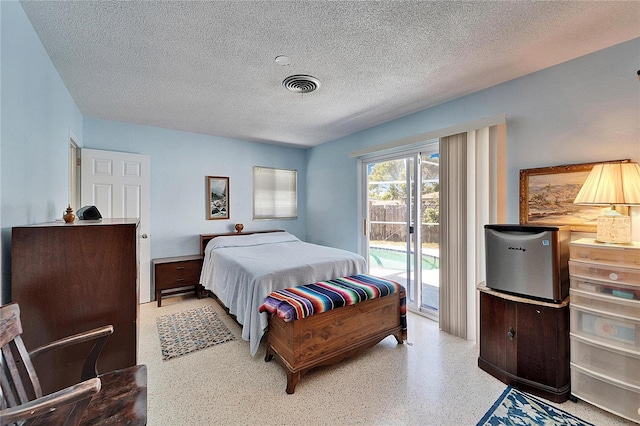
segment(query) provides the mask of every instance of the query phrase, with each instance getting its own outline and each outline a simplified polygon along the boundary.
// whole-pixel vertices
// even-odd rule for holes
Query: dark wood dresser
[[[96,327],[110,324],[114,326],[114,333],[110,336],[98,361],[99,373],[137,365],[138,303],[139,284],[137,244],[138,236],[138,219],[103,219],[99,221],[80,221],[70,224],[56,222],[12,228],[11,299],[20,305],[24,342],[28,350],[57,339]],[[79,382],[83,362],[93,343],[89,342],[40,356],[34,362],[45,394]]]

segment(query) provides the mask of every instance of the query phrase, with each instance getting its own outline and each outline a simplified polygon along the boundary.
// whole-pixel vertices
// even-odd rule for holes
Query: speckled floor
[[[301,378],[293,395],[285,394],[286,374],[277,362],[264,362],[264,345],[253,359],[249,354],[249,344],[241,339],[240,327],[220,307],[213,299],[196,299],[190,296],[163,299],[163,306],[159,309],[154,302],[141,305],[140,311],[139,362],[148,365],[148,425],[263,425],[475,425],[507,386],[477,367],[478,347],[474,344],[439,331],[437,323],[413,314],[408,315],[409,344],[398,345],[392,336],[357,357],[332,366],[315,369]],[[163,362],[155,321],[157,316],[194,308],[208,304],[214,306],[228,326],[235,332],[238,339]],[[565,402],[556,406],[598,426],[630,424],[621,419],[586,403]]]

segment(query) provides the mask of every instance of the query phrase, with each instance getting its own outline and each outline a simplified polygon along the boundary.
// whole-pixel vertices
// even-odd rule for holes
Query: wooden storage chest
[[[387,336],[394,335],[400,345],[403,341],[400,298],[405,296],[403,292],[369,300],[335,309],[294,321],[287,322],[273,314],[269,316],[268,345],[265,360],[269,361],[275,356],[287,371],[287,393],[292,394],[300,377],[314,367],[336,363],[378,343]]]

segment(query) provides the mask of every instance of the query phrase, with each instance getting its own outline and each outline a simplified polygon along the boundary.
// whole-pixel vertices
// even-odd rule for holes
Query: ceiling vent
[[[310,93],[316,91],[320,86],[320,82],[317,78],[307,75],[293,75],[286,78],[282,83],[285,88],[290,91],[296,93]]]

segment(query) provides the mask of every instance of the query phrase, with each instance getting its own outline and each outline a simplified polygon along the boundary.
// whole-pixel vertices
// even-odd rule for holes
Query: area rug
[[[517,425],[532,425],[559,426],[563,425],[578,426],[594,426],[592,423],[586,422],[565,411],[554,407],[534,397],[509,386],[508,386],[503,393],[476,426]]]
[[[172,314],[157,317],[156,322],[160,340],[163,360],[167,360],[206,348],[236,339],[234,335],[223,322],[211,306],[206,306]]]

